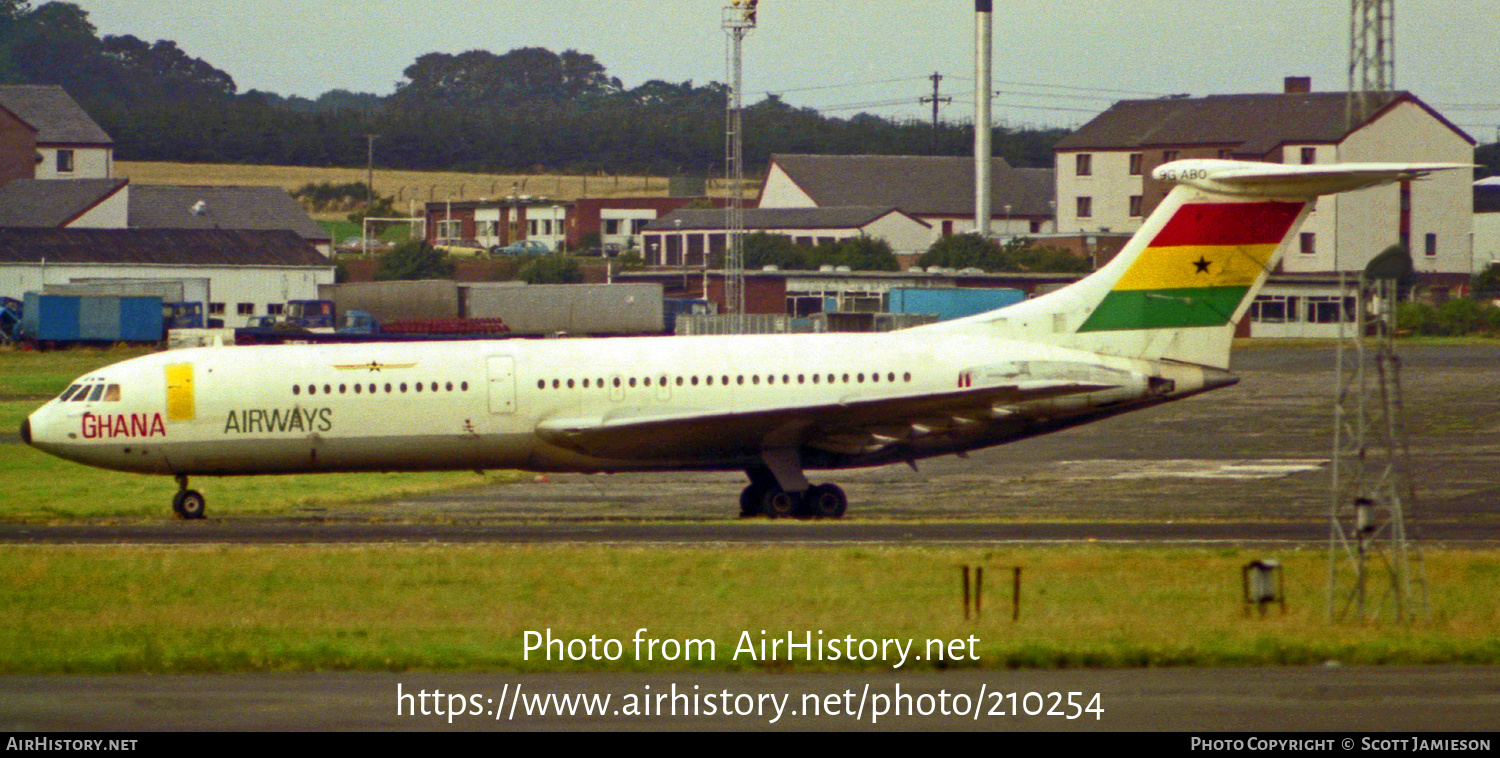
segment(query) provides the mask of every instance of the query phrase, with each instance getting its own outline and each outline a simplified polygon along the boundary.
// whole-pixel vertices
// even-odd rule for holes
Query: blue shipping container
[[[937,314],[940,320],[948,320],[1002,308],[1023,301],[1026,297],[1022,290],[1010,288],[892,288],[889,293],[888,310],[893,313],[926,313]]]
[[[31,340],[57,342],[87,341],[92,342],[155,342],[161,340],[163,333],[161,297],[139,297],[47,295],[32,292],[26,294],[23,321],[23,335]]]

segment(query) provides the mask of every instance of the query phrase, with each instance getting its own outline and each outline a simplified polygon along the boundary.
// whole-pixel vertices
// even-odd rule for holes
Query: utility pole
[[[367,207],[364,215],[369,216],[373,212],[375,195],[373,187],[373,147],[374,141],[381,136],[371,133],[366,135],[367,139]],[[371,244],[368,234],[364,234],[363,243],[365,257],[369,257]],[[366,223],[364,228],[369,228]]]
[[[373,147],[374,141],[382,136],[375,134],[367,134],[367,211],[373,207],[374,200],[373,177]]]
[[[930,98],[924,97],[919,99],[919,104],[932,103],[932,143],[931,154],[936,155],[938,150],[939,108],[939,104],[947,104],[952,102],[952,97],[940,97],[940,82],[944,77],[936,71],[930,78],[933,82],[933,93]]]

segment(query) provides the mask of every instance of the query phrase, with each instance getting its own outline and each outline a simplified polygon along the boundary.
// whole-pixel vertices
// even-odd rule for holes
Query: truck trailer
[[[135,296],[45,295],[34,291],[25,294],[19,337],[42,348],[77,344],[160,343],[165,336],[162,301],[158,296]]]

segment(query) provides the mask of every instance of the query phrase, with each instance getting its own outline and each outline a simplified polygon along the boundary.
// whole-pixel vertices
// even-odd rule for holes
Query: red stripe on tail
[[[1306,204],[1297,202],[1251,202],[1247,203],[1191,203],[1182,205],[1152,242],[1151,247],[1202,245],[1247,245],[1280,243]]]

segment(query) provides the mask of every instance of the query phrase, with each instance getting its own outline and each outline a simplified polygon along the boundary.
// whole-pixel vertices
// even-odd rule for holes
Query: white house
[[[1283,93],[1122,101],[1056,144],[1057,223],[1061,232],[1134,232],[1170,188],[1150,177],[1155,166],[1182,158],[1218,158],[1304,164],[1340,162],[1473,162],[1474,139],[1408,91],[1389,93],[1372,116],[1352,126],[1346,123],[1346,92],[1310,92],[1310,79],[1291,77]],[[1367,261],[1393,243],[1404,242],[1413,255],[1416,270],[1435,287],[1455,287],[1472,269],[1471,174],[1446,171],[1425,181],[1344,194],[1323,202],[1304,225],[1297,247],[1281,264],[1287,273],[1320,273],[1361,270]]]
[[[113,172],[113,141],[59,85],[5,85],[0,87],[0,126],[11,124],[11,130],[0,128],[0,183],[13,178],[55,179],[109,179]]]
[[[1500,263],[1500,176],[1475,183],[1474,190],[1473,227],[1474,269],[1476,273]]]
[[[863,236],[886,241],[898,255],[924,251],[931,239],[931,226],[898,209],[891,207],[844,207],[827,208],[761,208],[744,210],[745,231],[787,236],[795,243],[809,246]],[[645,262],[649,265],[668,266],[704,266],[706,252],[709,259],[725,250],[726,211],[722,209],[679,209],[645,225],[643,232]]]
[[[1288,77],[1282,93],[1121,101],[1055,145],[1058,230],[1066,233],[1135,232],[1171,187],[1150,177],[1156,166],[1184,158],[1214,158],[1304,164],[1343,162],[1421,162],[1472,163],[1475,140],[1410,92],[1386,93],[1370,117],[1349,125],[1344,92],[1313,92],[1307,77]],[[1253,305],[1241,333],[1250,336],[1328,337],[1337,335],[1337,272],[1360,272],[1372,257],[1398,242],[1412,253],[1418,286],[1437,297],[1465,288],[1474,262],[1471,172],[1441,172],[1426,180],[1342,194],[1322,200],[1306,221],[1294,246]]]

